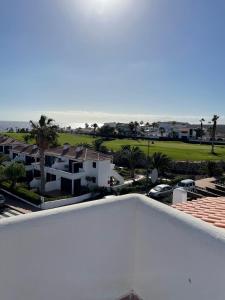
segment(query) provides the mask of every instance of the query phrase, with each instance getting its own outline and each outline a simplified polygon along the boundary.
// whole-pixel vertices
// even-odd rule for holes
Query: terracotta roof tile
[[[181,203],[174,205],[171,206],[174,207],[174,208],[184,212],[202,220],[213,225],[221,228],[225,228],[225,197],[216,197],[218,198],[211,197],[207,197],[188,202]]]
[[[81,148],[79,152],[79,147],[73,146],[69,146],[69,147],[65,149],[64,147],[59,147],[48,149],[45,153],[46,155],[67,157],[68,158],[82,161],[85,160],[111,160],[112,158],[112,156],[95,151],[91,149],[85,148]]]
[[[18,145],[14,147],[13,148],[13,152],[16,153],[23,153],[30,156],[37,156],[39,155],[39,151],[38,147],[35,147],[35,145],[23,144],[19,144],[21,145]]]

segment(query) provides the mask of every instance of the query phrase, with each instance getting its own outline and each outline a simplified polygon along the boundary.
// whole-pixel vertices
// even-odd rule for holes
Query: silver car
[[[149,197],[156,198],[156,199],[161,198],[167,197],[171,195],[173,191],[173,187],[169,185],[165,184],[161,184],[159,185],[158,185],[151,189],[149,193],[148,194]]]
[[[1,193],[0,195],[0,209],[4,208],[5,204],[5,198]]]

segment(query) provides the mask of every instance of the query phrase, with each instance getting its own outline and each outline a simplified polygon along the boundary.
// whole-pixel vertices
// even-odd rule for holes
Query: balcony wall
[[[0,222],[0,252],[2,256],[0,272],[0,290],[1,298],[5,300],[37,300],[41,299],[56,300],[113,300],[118,299],[133,289],[143,300],[188,300],[192,299],[205,300],[224,300],[225,264],[225,231],[214,227],[143,196],[133,195],[127,195],[110,199],[75,205],[6,219]]]

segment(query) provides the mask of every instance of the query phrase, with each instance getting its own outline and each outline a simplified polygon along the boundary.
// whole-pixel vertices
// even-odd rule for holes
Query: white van
[[[178,188],[182,188],[186,190],[187,191],[194,191],[195,189],[195,181],[191,179],[187,179],[180,181],[177,185],[176,187]]]

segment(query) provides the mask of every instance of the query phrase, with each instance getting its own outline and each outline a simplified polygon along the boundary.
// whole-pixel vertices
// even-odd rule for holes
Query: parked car
[[[187,179],[180,181],[177,185],[176,187],[178,188],[182,188],[186,190],[187,191],[194,191],[195,189],[195,181],[191,179]]]
[[[5,198],[1,193],[0,195],[0,209],[3,209],[5,205]]]
[[[149,193],[148,194],[149,197],[155,198],[159,199],[157,198],[162,198],[167,197],[171,195],[173,191],[173,187],[169,185],[165,184],[162,184],[158,185],[151,189]]]

